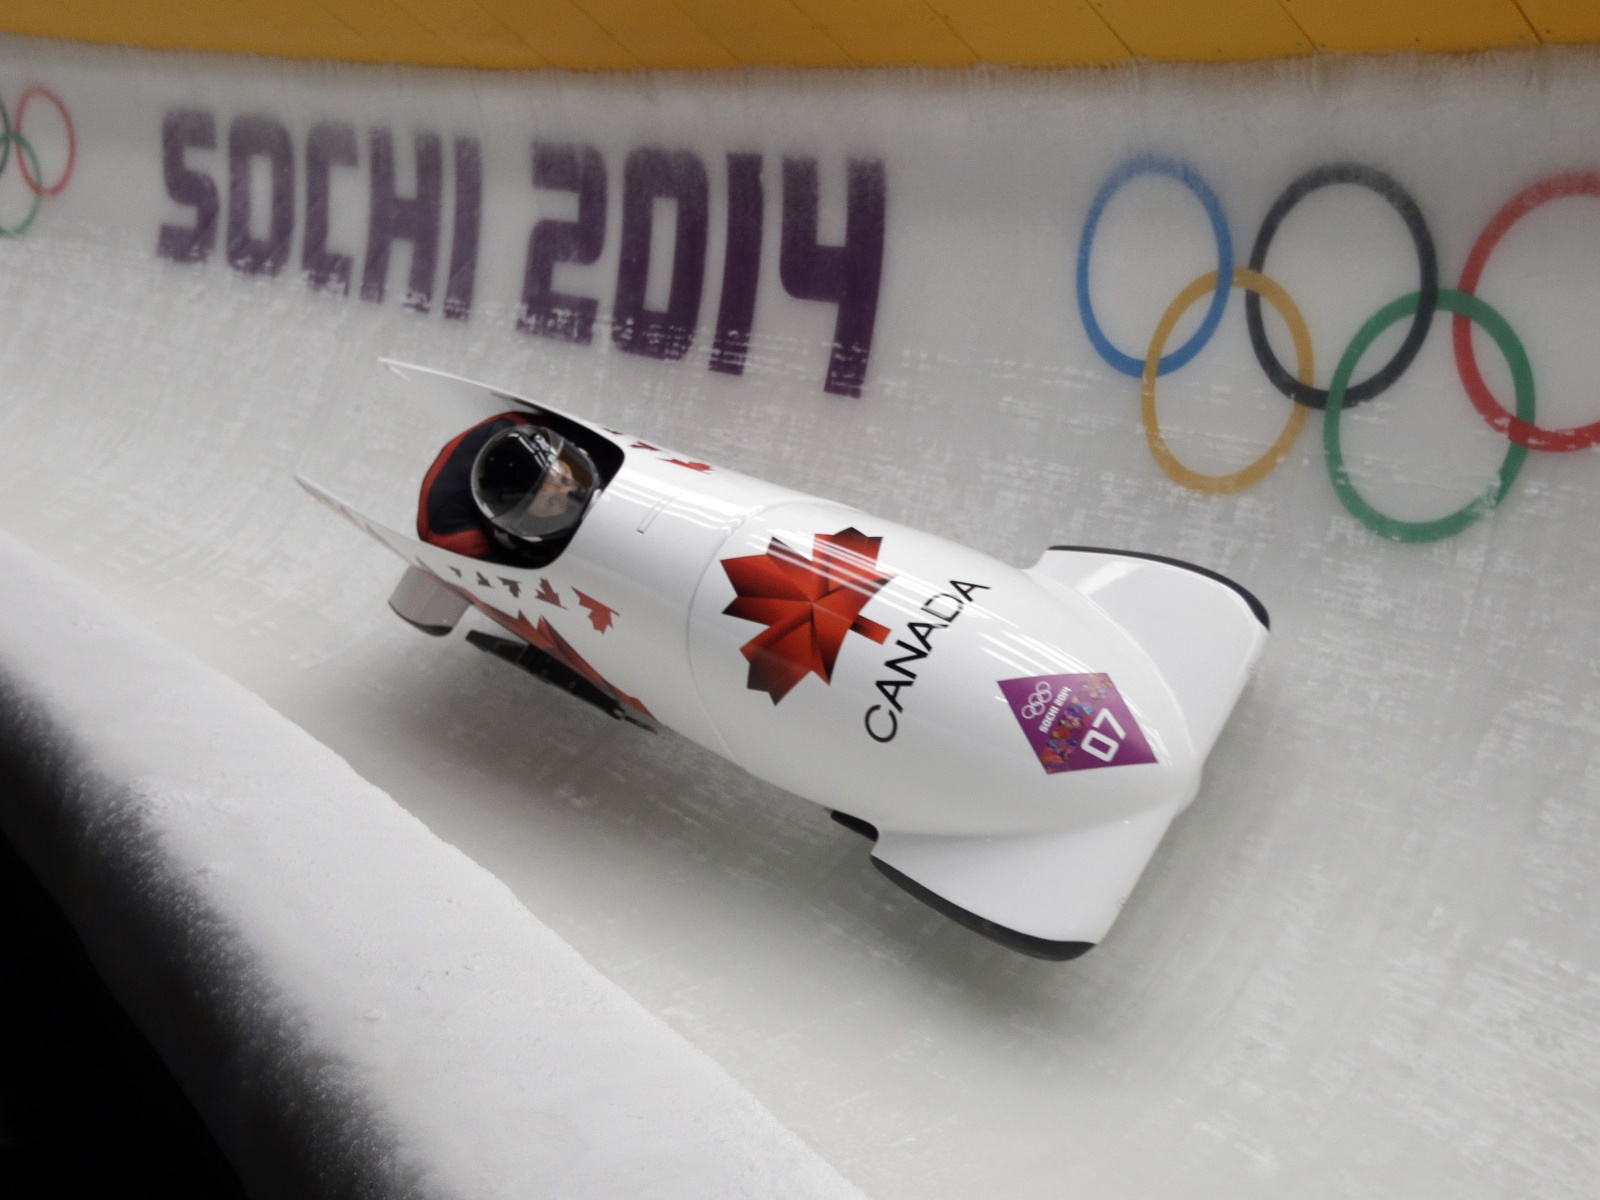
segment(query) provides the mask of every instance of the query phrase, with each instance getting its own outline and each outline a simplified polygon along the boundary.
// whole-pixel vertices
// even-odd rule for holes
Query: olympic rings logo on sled
[[[0,226],[0,237],[19,237],[27,231],[37,216],[44,200],[58,196],[65,189],[75,169],[76,151],[75,129],[66,105],[53,90],[35,83],[25,88],[19,97],[14,119],[0,100],[0,178],[15,162],[25,185],[33,196],[27,215],[13,227]],[[45,184],[36,151],[22,131],[29,104],[36,99],[44,101],[55,107],[63,121],[67,138],[67,159],[59,177],[53,183]]]
[[[1033,692],[1022,709],[1022,715],[1025,720],[1036,720],[1045,713],[1054,695],[1054,690],[1048,682],[1040,681],[1035,687]]]
[[[1161,469],[1179,485],[1204,493],[1223,494],[1245,489],[1265,478],[1288,453],[1312,409],[1324,411],[1323,455],[1335,492],[1348,511],[1377,534],[1401,542],[1425,542],[1455,536],[1504,499],[1530,451],[1565,452],[1600,445],[1600,422],[1554,431],[1537,425],[1533,375],[1520,340],[1502,315],[1475,293],[1488,259],[1504,235],[1527,213],[1558,198],[1583,195],[1600,197],[1600,173],[1580,171],[1555,174],[1520,191],[1494,215],[1476,239],[1455,289],[1440,287],[1435,243],[1419,206],[1407,190],[1384,171],[1358,162],[1335,162],[1313,168],[1293,180],[1267,209],[1245,267],[1236,266],[1231,233],[1216,193],[1192,165],[1169,157],[1146,155],[1127,160],[1109,176],[1094,198],[1079,238],[1075,288],[1084,329],[1097,353],[1115,370],[1141,380],[1141,418],[1148,446]],[[1457,370],[1469,399],[1485,421],[1511,443],[1492,484],[1458,511],[1430,521],[1404,521],[1378,511],[1356,489],[1344,464],[1339,425],[1344,411],[1387,390],[1409,367],[1427,338],[1436,311],[1452,313],[1452,342]],[[1312,343],[1304,319],[1288,292],[1264,273],[1267,254],[1285,217],[1309,193],[1333,184],[1351,184],[1371,190],[1396,210],[1411,237],[1418,261],[1418,288],[1386,304],[1362,325],[1343,352],[1327,389],[1315,387]],[[1184,185],[1201,203],[1213,231],[1219,264],[1181,289],[1158,322],[1142,360],[1114,346],[1099,324],[1089,287],[1091,254],[1098,225],[1110,201],[1125,184],[1144,175],[1166,176]],[[1254,355],[1270,383],[1294,404],[1276,441],[1254,463],[1226,475],[1201,474],[1184,465],[1165,443],[1156,411],[1156,380],[1190,363],[1215,334],[1232,288],[1244,290],[1247,327]],[[1487,332],[1507,362],[1513,383],[1515,413],[1509,412],[1484,381],[1472,345],[1471,324]],[[1407,335],[1388,361],[1360,382],[1351,382],[1367,350],[1390,327],[1409,318]],[[1295,347],[1295,371],[1288,372],[1269,344],[1260,310],[1263,298],[1282,316]],[[1180,346],[1168,352],[1165,344],[1182,316],[1207,294],[1212,298],[1198,329]]]

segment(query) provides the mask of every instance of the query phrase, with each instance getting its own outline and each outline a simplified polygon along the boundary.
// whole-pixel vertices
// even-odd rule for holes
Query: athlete
[[[462,555],[515,565],[547,561],[551,550],[577,529],[595,493],[598,473],[588,455],[580,447],[522,413],[504,413],[470,428],[445,446],[425,476],[419,498],[417,526],[420,539]]]

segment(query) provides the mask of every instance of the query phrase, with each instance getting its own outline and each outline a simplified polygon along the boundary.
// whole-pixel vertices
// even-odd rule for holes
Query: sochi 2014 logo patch
[[[863,607],[893,576],[876,565],[881,540],[849,526],[833,534],[816,534],[811,558],[805,558],[774,536],[765,553],[722,560],[722,566],[737,595],[723,613],[768,626],[740,649],[749,663],[748,688],[769,693],[775,705],[809,673],[830,684],[832,671],[845,636],[852,631],[881,645],[889,635],[889,629],[860,615]]]
[[[1107,674],[1095,673],[1027,677],[1000,681],[999,686],[1046,773],[1053,773],[1157,762],[1140,727]]]

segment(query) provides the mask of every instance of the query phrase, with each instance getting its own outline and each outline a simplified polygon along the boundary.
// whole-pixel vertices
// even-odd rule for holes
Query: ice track
[[[500,879],[588,960],[719,1062],[844,1175],[878,1198],[1584,1197],[1600,1175],[1600,620],[1600,466],[1592,452],[1530,454],[1502,503],[1456,536],[1417,545],[1378,537],[1339,502],[1325,467],[1320,413],[1265,480],[1228,496],[1185,490],[1163,473],[1141,433],[1139,381],[1111,367],[1086,334],[1073,274],[1094,197],[1122,162],[1152,153],[1192,164],[1217,194],[1239,267],[1286,184],[1328,161],[1376,164],[1417,199],[1437,254],[1440,286],[1455,288],[1479,230],[1519,190],[1558,173],[1599,170],[1600,62],[1586,54],[1038,75],[576,79],[277,67],[8,43],[0,48],[0,99],[42,82],[71,109],[75,177],[0,254],[0,524],[257,693]],[[381,492],[390,468],[428,450],[426,419],[392,408],[375,360],[385,353],[519,388],[729,466],[930,529],[1021,564],[1052,542],[1107,545],[1178,555],[1237,576],[1272,609],[1273,642],[1211,761],[1202,795],[1175,826],[1105,946],[1065,967],[1015,957],[930,913],[869,869],[861,841],[691,744],[612,722],[461,644],[420,638],[384,607],[397,565],[299,493],[291,473],[309,463]],[[1496,248],[1480,288],[1517,332],[1533,367],[1541,426],[1574,427],[1599,418],[1600,213],[1581,195],[1531,211]],[[1508,448],[1463,395],[1444,311],[1399,384],[1342,418],[1353,485],[1384,511],[1418,522],[1461,508],[1491,484]],[[680,362],[621,353],[610,334],[627,157],[637,147],[691,147],[710,172],[707,263],[693,344]],[[1394,205],[1368,188],[1321,188],[1283,218],[1267,267],[1305,314],[1322,388],[1362,322],[1418,282],[1418,253]],[[844,242],[847,160],[882,160],[887,181],[882,281],[871,357],[859,398],[823,391],[836,307],[785,294],[778,248],[784,155],[818,161],[822,242]],[[1172,295],[1218,262],[1213,227],[1185,183],[1161,173],[1133,178],[1105,207],[1087,276],[1108,342],[1140,357]],[[1202,354],[1157,382],[1167,443],[1198,471],[1223,474],[1266,451],[1291,411],[1257,366],[1238,294]],[[529,140],[596,147],[611,181],[598,261],[555,266],[555,289],[599,300],[592,345],[569,344],[517,331],[532,223],[581,219],[576,198],[531,188]],[[414,188],[413,131],[437,131],[445,164],[437,270],[426,315],[404,306],[412,247],[398,242],[382,302],[361,299],[374,128],[400,145],[397,193]],[[276,276],[229,268],[229,133],[239,115],[264,114],[286,129],[295,173],[285,261]],[[743,376],[707,370],[724,276],[728,153],[763,154],[766,226],[749,357]],[[163,115],[180,108],[212,113],[215,150],[189,149],[180,162],[217,182],[216,237],[208,262],[157,258],[160,229],[197,223],[163,178]],[[319,121],[355,130],[355,166],[334,165],[327,248],[350,256],[350,291],[305,286],[306,144]],[[443,317],[459,192],[455,139],[480,139],[483,217],[470,317]],[[272,254],[270,152],[243,176],[253,209],[234,248],[241,263]],[[46,176],[65,160],[41,106],[27,116]],[[1490,386],[1510,403],[1511,375],[1483,336],[1476,349]],[[673,258],[656,250],[646,306],[663,310]],[[28,209],[14,174],[0,177],[1,223]],[[1357,379],[1399,346],[1404,322],[1376,341]],[[1201,298],[1168,340],[1183,345],[1207,311]],[[1292,374],[1292,340],[1268,320],[1269,335]]]

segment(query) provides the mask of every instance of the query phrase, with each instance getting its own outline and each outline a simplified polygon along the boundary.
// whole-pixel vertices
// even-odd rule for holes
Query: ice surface
[[[528,913],[511,892],[248,691],[133,623],[123,612],[5,534],[0,538],[0,756],[9,792],[0,819],[64,904],[104,972],[199,1104],[254,1195],[567,1196],[860,1197],[717,1066],[645,1011]]]
[[[1319,415],[1270,478],[1230,497],[1185,492],[1159,472],[1140,432],[1138,382],[1110,370],[1089,345],[1073,293],[1078,236],[1097,188],[1130,155],[1155,152],[1191,160],[1218,192],[1241,264],[1274,197],[1307,168],[1350,158],[1381,166],[1416,196],[1452,286],[1480,229],[1518,189],[1555,172],[1600,168],[1600,64],[1591,53],[1048,74],[574,78],[294,68],[8,44],[4,79],[48,81],[74,107],[80,174],[23,238],[0,245],[0,525],[74,570],[292,717],[507,885],[586,958],[720,1062],[842,1172],[879,1197],[1583,1197],[1600,1175],[1600,892],[1599,542],[1600,474],[1593,452],[1531,456],[1503,505],[1457,538],[1414,547],[1378,539],[1344,511],[1323,469]],[[1188,558],[1237,577],[1272,609],[1274,638],[1188,812],[1177,822],[1107,943],[1069,967],[1022,960],[925,910],[868,869],[864,843],[684,741],[621,727],[460,644],[421,638],[386,611],[397,564],[300,494],[290,474],[310,462],[377,484],[430,449],[425,417],[393,409],[380,353],[510,385],[697,455],[958,539],[1020,565],[1057,542],[1119,546]],[[215,110],[221,146],[237,113],[277,113],[296,140],[322,119],[482,136],[486,202],[476,301],[467,322],[402,307],[403,245],[382,305],[359,299],[367,163],[335,181],[330,243],[357,259],[351,295],[309,292],[299,272],[303,199],[288,267],[271,278],[154,257],[158,226],[193,216],[167,199],[160,169],[160,114],[181,103]],[[625,158],[640,145],[695,148],[710,171],[709,251],[698,335],[682,362],[617,353],[608,330]],[[1590,198],[1531,213],[1496,250],[1481,287],[1528,347],[1543,421],[1570,426],[1599,418],[1600,227]],[[821,392],[833,308],[785,296],[778,277],[779,156],[819,159],[823,237],[841,238],[844,159],[882,156],[888,183],[885,265],[872,363],[859,400]],[[1344,419],[1351,476],[1376,504],[1413,519],[1450,511],[1483,489],[1507,450],[1462,397],[1443,316],[1400,384]],[[1381,304],[1416,285],[1416,259],[1392,209],[1353,188],[1311,195],[1283,224],[1266,266],[1304,309],[1324,387],[1348,338]],[[1216,263],[1208,226],[1183,188],[1152,178],[1109,209],[1092,261],[1093,295],[1109,337],[1137,353],[1177,289]],[[532,221],[574,217],[573,198],[532,191],[530,140],[594,142],[612,179],[605,249],[595,266],[558,266],[557,287],[601,300],[595,344],[567,345],[518,333],[515,324]],[[1159,412],[1172,449],[1198,470],[1234,470],[1267,447],[1289,413],[1255,364],[1237,295],[1206,352],[1159,383]],[[723,157],[764,153],[768,215],[750,366],[741,378],[706,371],[724,247]],[[1479,341],[1489,383],[1509,395],[1493,346]],[[226,149],[190,155],[223,178]]]

